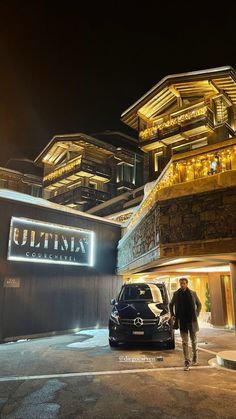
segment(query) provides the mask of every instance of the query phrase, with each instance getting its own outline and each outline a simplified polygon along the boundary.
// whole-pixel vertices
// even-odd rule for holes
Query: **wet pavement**
[[[81,418],[109,418],[113,417],[119,419],[144,418],[219,418],[236,419],[236,371],[215,368],[210,361],[215,357],[217,352],[225,350],[236,350],[236,337],[233,331],[208,327],[202,327],[199,334],[199,367],[192,367],[189,372],[183,371],[183,358],[179,334],[176,332],[176,350],[170,350],[152,345],[141,345],[111,349],[108,344],[108,329],[94,329],[84,330],[74,334],[37,339],[0,345],[0,419],[33,419],[64,418],[68,419]]]

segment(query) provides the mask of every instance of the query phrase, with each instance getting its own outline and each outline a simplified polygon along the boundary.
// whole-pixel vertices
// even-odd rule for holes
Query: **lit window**
[[[193,142],[191,146],[192,149],[196,149],[201,147],[204,146],[208,145],[208,142],[206,138],[204,139],[198,140]]]
[[[193,150],[204,146],[208,145],[208,141],[206,137],[186,143],[178,146],[173,147],[172,150],[173,154],[183,153],[187,151]]]
[[[159,152],[154,153],[154,168],[155,172],[158,172],[159,168],[159,164],[158,160],[160,156],[163,156],[163,152],[161,151]]]
[[[96,189],[97,189],[97,184],[95,182],[91,182],[90,180],[89,184],[89,188]]]

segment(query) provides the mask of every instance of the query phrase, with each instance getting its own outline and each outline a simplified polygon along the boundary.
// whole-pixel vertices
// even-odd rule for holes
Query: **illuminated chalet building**
[[[41,197],[42,193],[42,170],[34,165],[34,162],[28,159],[22,158],[11,158],[4,167],[0,167],[0,189],[7,189],[23,193],[37,197]]]
[[[197,290],[203,303],[203,317],[210,317],[204,313],[211,311],[211,321],[213,325],[232,327],[235,323],[236,305],[236,115],[236,73],[232,67],[226,66],[205,70],[171,75],[164,78],[121,115],[122,121],[138,132],[140,149],[144,152],[144,177],[149,180],[149,190],[134,214],[128,222],[118,248],[118,271],[125,280],[148,279],[159,279],[167,282],[171,295],[178,286],[178,278],[183,275],[189,278],[191,287]]]
[[[142,167],[143,161],[142,152],[138,149],[136,140],[124,134],[109,131],[96,135],[110,142],[106,142],[98,138],[81,133],[55,136],[36,159],[34,163],[44,167],[43,188],[43,197],[53,202],[71,207],[82,211],[86,211],[124,193],[128,193],[139,187],[143,183],[142,174]],[[117,199],[117,204],[110,209],[93,213],[103,216],[123,209],[123,199]]]

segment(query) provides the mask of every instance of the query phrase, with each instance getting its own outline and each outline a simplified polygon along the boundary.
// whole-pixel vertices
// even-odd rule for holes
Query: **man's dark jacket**
[[[199,331],[199,327],[197,319],[201,310],[202,305],[195,291],[193,291],[188,288],[192,298],[192,308],[193,312],[192,325],[192,329],[194,333],[198,331]],[[180,293],[184,292],[183,291],[180,287],[176,292],[174,292],[172,299],[169,306],[170,306],[170,310],[171,316],[175,316],[176,320],[175,321],[174,328],[177,329],[179,328],[179,319],[180,321],[179,315],[180,309],[179,311],[180,297]]]

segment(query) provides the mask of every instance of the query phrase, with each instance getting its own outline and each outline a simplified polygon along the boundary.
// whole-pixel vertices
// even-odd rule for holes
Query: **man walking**
[[[191,340],[192,350],[192,365],[198,365],[197,333],[199,330],[198,321],[197,319],[201,310],[202,305],[196,293],[188,288],[188,278],[179,278],[180,287],[173,295],[172,299],[170,303],[170,312],[173,319],[175,323],[173,328],[180,329],[180,334],[182,339],[182,343],[184,358],[184,370],[189,370],[190,365],[191,363],[189,355],[189,349],[188,345],[189,335]]]

